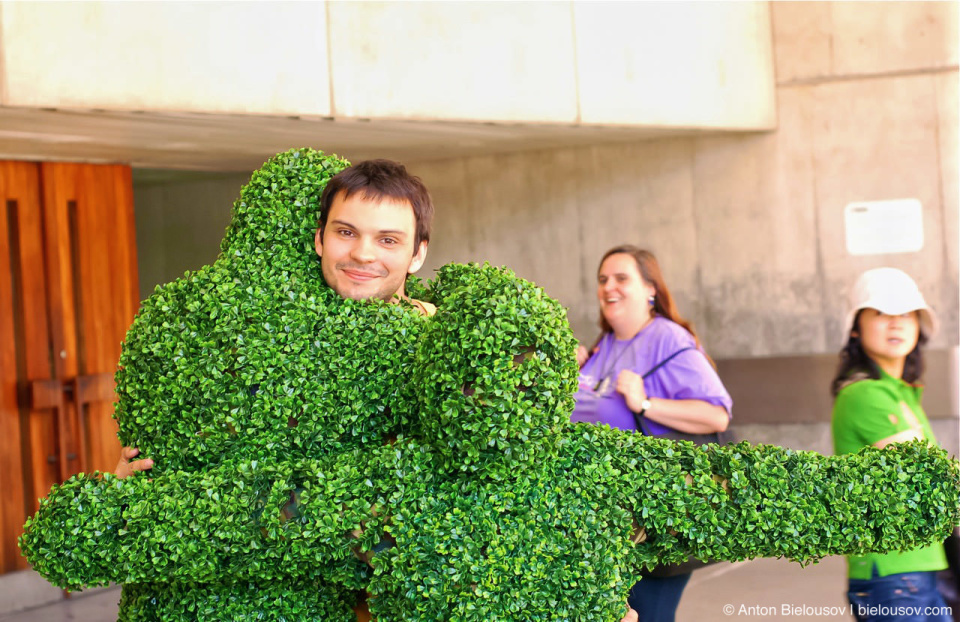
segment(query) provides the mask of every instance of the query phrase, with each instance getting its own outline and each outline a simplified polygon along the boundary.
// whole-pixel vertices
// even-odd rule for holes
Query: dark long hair
[[[859,333],[859,321],[863,308],[856,315],[846,344],[840,352],[838,368],[831,384],[831,393],[835,398],[841,389],[852,381],[860,379],[869,379],[878,380],[881,376],[880,366],[864,351],[860,336],[854,336],[854,332]],[[902,379],[909,383],[915,383],[921,378],[924,370],[924,364],[921,346],[926,344],[928,337],[920,330],[917,343],[913,349],[906,357],[903,370]]]
[[[600,267],[607,258],[615,254],[625,254],[630,256],[634,259],[643,280],[655,288],[655,294],[653,308],[653,314],[671,320],[689,332],[693,337],[698,348],[702,349],[700,341],[693,327],[692,323],[680,316],[672,296],[663,278],[659,264],[656,258],[651,252],[632,245],[619,245],[607,251],[602,257],[598,266],[598,273]],[[607,333],[612,332],[612,328],[606,320],[601,311],[599,323],[602,332],[591,348],[591,353],[600,341]],[[713,361],[707,356],[712,365]]]

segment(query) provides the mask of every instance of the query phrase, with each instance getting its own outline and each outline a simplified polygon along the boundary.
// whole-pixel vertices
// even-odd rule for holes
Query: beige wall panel
[[[938,110],[939,131],[938,129],[941,192],[943,204],[943,225],[942,234],[945,252],[945,267],[944,290],[937,308],[942,323],[946,326],[960,326],[958,303],[960,299],[960,259],[958,259],[958,247],[960,243],[960,194],[957,187],[960,182],[960,161],[958,161],[958,144],[960,137],[960,124],[958,124],[958,113],[960,106],[958,99],[958,73],[954,71],[936,76],[935,81]]]
[[[419,273],[420,278],[429,279],[434,278],[436,269],[448,262],[469,262],[477,259],[474,249],[473,231],[470,222],[471,205],[467,184],[467,172],[465,158],[416,163],[408,166],[409,172],[420,177],[430,192],[435,208],[435,214],[427,258]]]
[[[330,115],[325,10],[323,3],[109,2],[4,2],[0,4],[4,61],[5,105],[16,106],[249,113]]]
[[[818,271],[816,218],[810,132],[810,95],[805,89],[789,89],[780,91],[779,130],[775,133],[745,137],[709,138],[697,140],[694,174],[699,263],[706,324],[701,327],[714,355],[719,358],[763,356],[820,352],[825,348],[821,282]]]
[[[596,337],[598,312],[595,275],[601,255],[615,245],[630,243],[652,251],[658,258],[666,281],[672,292],[682,315],[701,326],[696,228],[693,211],[693,183],[692,174],[693,142],[687,138],[634,144],[602,146],[578,150],[577,202],[580,213],[584,274],[581,303],[571,306],[571,319],[578,336],[583,340]]]
[[[935,77],[929,75],[841,82],[813,87],[815,100],[814,152],[820,247],[823,266],[825,309],[828,341],[837,342],[841,337],[847,292],[860,271],[882,265],[898,267],[914,276],[931,302],[938,306],[944,295],[944,282],[947,277],[942,232],[943,221],[940,194],[939,148]],[[852,201],[894,199],[917,198],[923,205],[925,246],[920,252],[854,257],[846,253],[843,208]],[[954,345],[958,339],[955,320],[933,342],[933,346]],[[957,306],[955,298],[949,306]]]
[[[778,82],[901,71],[950,66],[958,63],[958,2],[911,2],[895,1],[891,2],[771,2],[771,8]]]
[[[570,4],[566,2],[511,3],[463,2],[435,3],[329,2],[333,88],[336,114],[352,117],[433,118],[460,120],[571,122],[576,121],[576,96]]]
[[[470,209],[469,224],[474,242],[474,260],[509,266],[520,276],[535,282],[549,294],[568,307],[579,302],[582,279],[580,246],[581,224],[578,220],[576,184],[578,176],[576,152],[572,150],[550,150],[511,155],[470,158],[466,160]]]
[[[827,2],[784,2],[770,2],[776,69],[776,79],[778,83],[829,76],[832,72],[832,17],[831,4]]]
[[[944,233],[949,267],[956,276],[960,260],[958,256],[958,242],[960,242],[960,231],[958,231],[958,217],[960,217],[960,191],[957,186],[960,181],[960,163],[958,159],[958,138],[960,138],[960,127],[958,127],[958,112],[960,105],[958,98],[958,73],[954,71],[936,77],[935,81],[938,106],[940,161],[941,180],[945,219]]]
[[[924,2],[896,1],[892,2],[831,2],[833,35],[832,39],[833,71],[836,75],[857,75],[957,65],[958,61],[958,2]]]
[[[775,126],[773,61],[769,10],[766,2],[730,2],[708,3],[678,2],[603,3],[574,3],[581,117],[584,123],[768,129]]]

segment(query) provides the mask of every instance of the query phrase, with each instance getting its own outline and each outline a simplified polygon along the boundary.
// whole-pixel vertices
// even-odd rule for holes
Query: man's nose
[[[375,247],[375,242],[365,237],[360,237],[352,247],[351,252],[351,258],[358,262],[368,263],[374,261],[376,258]]]

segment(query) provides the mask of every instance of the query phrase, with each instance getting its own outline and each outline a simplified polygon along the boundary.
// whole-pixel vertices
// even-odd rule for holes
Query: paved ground
[[[678,611],[677,622],[712,621],[759,622],[767,620],[812,620],[818,622],[841,620],[849,622],[853,620],[846,598],[846,564],[842,557],[828,558],[817,564],[804,567],[784,560],[764,559],[732,564],[718,564],[696,571],[686,589]]]
[[[766,620],[814,620],[819,621],[852,620],[845,599],[845,564],[842,558],[831,558],[805,569],[784,560],[758,560],[733,564],[718,564],[695,572],[684,595],[678,614],[677,622],[712,621],[760,622]],[[53,605],[0,617],[0,622],[111,622],[116,620],[119,587],[88,595],[78,594],[69,600]]]

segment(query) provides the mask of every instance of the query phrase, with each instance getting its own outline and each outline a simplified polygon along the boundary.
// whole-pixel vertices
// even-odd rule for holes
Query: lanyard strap
[[[678,355],[685,351],[696,349],[695,346],[688,346],[678,350],[658,363],[653,367],[643,374],[641,377],[645,379],[654,373],[659,369]]]
[[[608,333],[610,345],[607,353],[602,363],[598,365],[598,376],[602,381],[609,376],[612,370],[627,351],[631,349],[634,343],[641,335],[644,332],[641,330],[628,341],[624,344],[622,348],[610,362],[610,359],[613,355],[614,347],[617,341],[612,332]]]
[[[687,433],[674,430],[660,435],[653,435],[646,424],[646,420],[641,413],[634,413],[634,417],[638,432],[645,436],[656,436],[660,438],[667,438],[673,440],[685,440],[690,441],[697,445],[712,443],[720,444],[722,440],[719,433],[697,434]],[[671,360],[684,351],[696,349],[695,346],[689,346],[676,351],[643,374],[644,379],[651,375]]]

